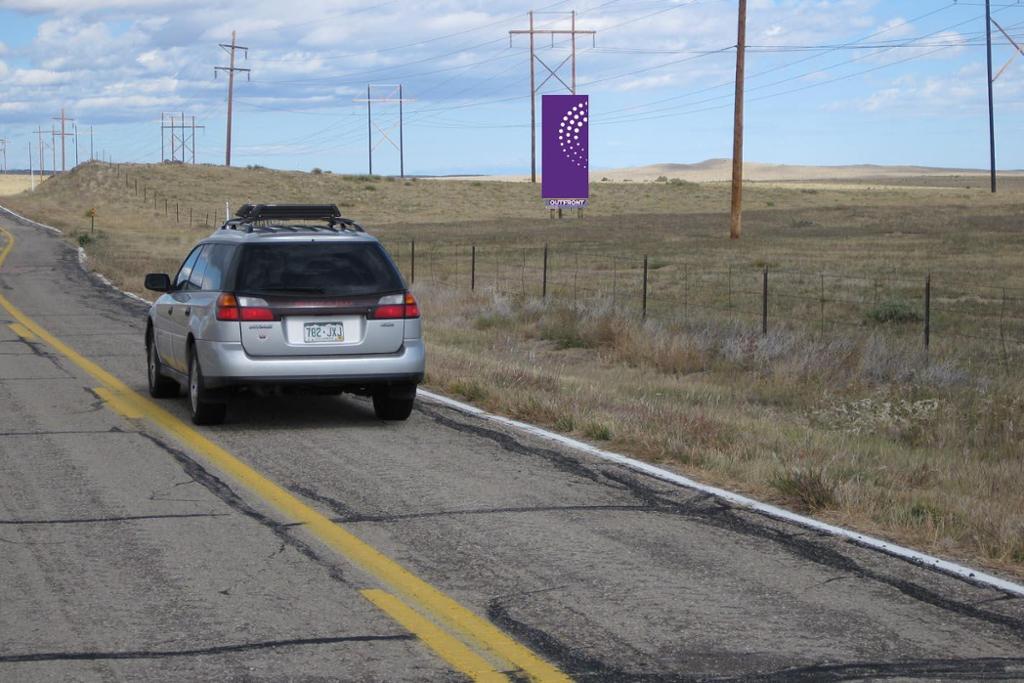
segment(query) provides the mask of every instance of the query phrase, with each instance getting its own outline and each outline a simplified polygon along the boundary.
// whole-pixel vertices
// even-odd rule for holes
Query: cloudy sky
[[[508,30],[525,28],[532,8],[540,28],[568,28],[570,10],[577,10],[577,28],[597,30],[595,42],[579,37],[578,92],[591,95],[591,167],[605,168],[663,162],[691,162],[730,155],[736,0],[537,0],[536,5],[509,0],[306,0],[300,3],[255,0],[0,0],[0,138],[8,139],[8,167],[27,167],[29,142],[37,150],[36,128],[48,130],[62,107],[78,126],[81,160],[89,156],[88,127],[93,129],[95,151],[119,161],[160,161],[162,112],[182,112],[206,127],[195,135],[198,162],[223,163],[227,81],[213,71],[228,60],[220,46],[237,30],[239,44],[249,47],[237,65],[252,70],[236,82],[233,163],[365,173],[367,149],[366,104],[353,102],[375,83],[374,97],[390,94],[387,84],[404,84],[407,174],[529,172],[529,64],[526,37],[509,38]],[[983,3],[977,0],[749,0],[746,158],[762,162],[832,164],[865,163],[986,167],[988,156]],[[996,98],[999,166],[1024,169],[1024,56],[997,79]],[[1024,41],[1024,2],[994,0],[994,17],[1016,41]],[[538,39],[538,57],[553,68],[569,55],[567,39]],[[375,151],[374,172],[398,172],[397,153],[385,142]],[[378,105],[374,121],[386,131],[397,118],[397,107]],[[994,62],[997,71],[1015,52],[997,32]],[[565,92],[556,79],[549,79],[542,92]],[[539,81],[548,74],[538,63]]]

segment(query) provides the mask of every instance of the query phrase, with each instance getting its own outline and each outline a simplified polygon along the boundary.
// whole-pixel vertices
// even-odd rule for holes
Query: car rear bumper
[[[211,388],[251,384],[309,384],[350,385],[417,382],[422,381],[425,367],[425,351],[422,340],[406,340],[398,353],[360,356],[298,357],[250,357],[239,342],[217,342],[196,340],[196,348],[206,384]]]

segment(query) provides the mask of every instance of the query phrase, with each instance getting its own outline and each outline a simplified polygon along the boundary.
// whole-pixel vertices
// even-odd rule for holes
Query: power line
[[[690,108],[695,105],[727,99],[730,95],[721,95],[693,102],[641,112],[641,118],[628,116],[598,119],[597,125],[607,124],[613,122],[657,119],[665,116],[647,116],[661,112],[671,112]],[[867,55],[848,59],[808,72],[804,72],[751,88],[752,91],[762,90],[789,82],[801,79],[813,73],[820,73],[861,61],[875,55]],[[792,90],[785,91],[779,94],[787,94],[834,82],[853,76],[873,72],[888,66],[900,64],[925,56],[933,54],[949,48],[939,47],[882,66],[856,72],[847,76],[830,79]],[[644,104],[622,108],[613,112],[639,109],[661,102],[689,97],[723,87],[733,85],[734,81],[726,81],[717,85],[683,95]],[[761,76],[804,62],[822,55],[804,58],[755,74],[749,78]],[[928,35],[933,35],[974,22],[978,18],[972,18],[936,31]],[[721,107],[712,107],[694,111],[704,111]],[[889,52],[887,48],[880,51],[880,53]],[[630,73],[619,76],[633,75]],[[694,113],[692,110],[684,113]]]
[[[886,33],[906,25],[912,24],[953,8],[957,4],[953,2],[944,6],[922,14],[900,23],[891,25],[855,40],[843,44],[839,47],[855,45],[869,39]],[[660,104],[681,99],[686,99],[695,95],[733,85],[733,81],[729,80],[718,84],[685,94],[664,98],[646,103],[615,109],[605,113],[614,113],[639,109],[655,104]],[[755,73],[747,78],[756,78],[776,72],[824,56],[840,48],[827,48],[820,54],[805,57]],[[708,52],[700,56],[710,55],[728,51],[733,48],[729,46]],[[621,76],[635,75],[636,72],[630,72]],[[678,62],[670,62],[658,67],[674,64]],[[940,32],[949,29],[941,29]]]

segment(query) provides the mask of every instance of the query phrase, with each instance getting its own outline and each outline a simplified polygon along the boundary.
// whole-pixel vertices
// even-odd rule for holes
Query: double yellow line
[[[306,530],[341,556],[359,567],[389,590],[369,589],[361,591],[364,597],[412,633],[456,670],[477,681],[508,681],[505,672],[522,672],[535,681],[570,681],[568,676],[495,626],[348,531],[248,465],[154,402],[132,390],[120,380],[55,337],[0,295],[0,306],[14,318],[20,335],[30,333],[102,384],[96,391],[110,409],[128,419],[145,419],[156,425],[250,491],[290,522],[302,524]],[[6,244],[0,254],[0,268],[14,246],[14,235],[0,226],[0,234],[6,238]]]

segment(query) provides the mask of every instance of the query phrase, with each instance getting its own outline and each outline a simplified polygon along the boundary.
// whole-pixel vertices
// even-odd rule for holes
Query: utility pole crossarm
[[[584,34],[593,36],[597,35],[595,30],[572,30],[568,29],[562,30],[538,29],[533,30],[525,29],[519,30],[509,30],[510,35],[525,35],[532,34],[537,35],[541,34],[550,35],[580,35]]]

